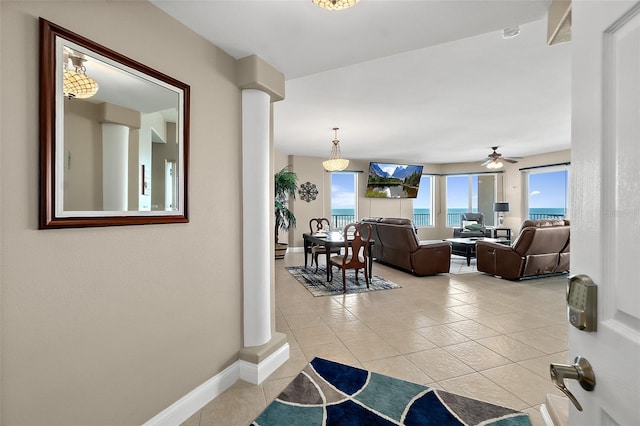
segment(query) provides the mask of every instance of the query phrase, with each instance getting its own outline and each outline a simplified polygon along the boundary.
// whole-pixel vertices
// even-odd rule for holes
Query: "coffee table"
[[[466,257],[467,262],[467,266],[470,266],[470,259],[476,257],[476,241],[486,241],[498,243],[507,245],[510,244],[510,240],[506,239],[499,239],[483,237],[474,237],[472,238],[450,238],[444,240],[451,243],[452,247],[452,254]]]

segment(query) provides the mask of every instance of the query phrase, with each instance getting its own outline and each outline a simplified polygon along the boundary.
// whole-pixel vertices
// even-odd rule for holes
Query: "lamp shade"
[[[341,10],[349,8],[353,6],[359,2],[359,0],[312,0],[315,4],[324,9],[333,10]]]
[[[335,159],[330,159],[323,162],[323,167],[328,171],[332,172],[337,171],[341,171],[345,170],[348,166],[349,162],[350,161],[345,159],[339,158],[333,158]]]
[[[63,87],[63,93],[65,97],[81,99],[89,98],[93,96],[97,93],[99,86],[97,82],[83,73],[70,70],[64,70]]]
[[[498,202],[494,203],[494,212],[509,212],[509,203],[507,202]]]

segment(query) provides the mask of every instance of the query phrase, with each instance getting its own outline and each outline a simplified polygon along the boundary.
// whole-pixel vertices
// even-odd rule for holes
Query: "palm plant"
[[[296,226],[296,219],[294,215],[288,208],[288,198],[295,200],[295,196],[297,189],[297,184],[298,178],[295,172],[291,171],[287,165],[274,175],[275,205],[275,244],[279,243],[279,230],[288,231]]]

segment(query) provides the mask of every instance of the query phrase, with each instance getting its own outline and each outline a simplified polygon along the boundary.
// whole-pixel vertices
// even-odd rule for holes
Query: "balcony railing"
[[[332,215],[332,227],[340,229],[340,228],[344,228],[346,225],[355,221],[355,216],[350,214],[342,214],[338,215]]]
[[[339,215],[332,215],[332,226],[335,228],[342,228],[349,223],[355,222],[355,215],[347,214],[341,214]],[[430,215],[429,213],[413,214],[413,222],[415,226],[432,226]],[[447,213],[447,226],[454,227],[461,225],[461,217],[462,213],[451,213]],[[531,213],[529,215],[530,219],[563,219],[565,216],[561,214]]]
[[[563,214],[556,214],[536,213],[530,213],[529,215],[530,219],[536,220],[539,219],[562,219],[566,216]]]
[[[454,213],[448,212],[447,215],[447,226],[450,227],[460,226],[461,222],[461,217],[462,213]]]
[[[339,215],[332,215],[332,227],[337,228],[342,228],[349,223],[355,222],[355,216],[347,214],[341,214]],[[413,222],[415,226],[431,226],[430,213],[418,213],[413,215]]]
[[[414,213],[413,216],[413,220],[414,226],[430,226],[432,225],[430,219],[430,213]]]

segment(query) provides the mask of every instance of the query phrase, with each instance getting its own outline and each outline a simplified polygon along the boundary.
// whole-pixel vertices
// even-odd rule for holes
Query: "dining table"
[[[330,265],[331,248],[336,247],[345,247],[345,239],[341,231],[328,231],[330,232],[303,233],[304,249],[304,267],[307,268],[308,262],[308,256],[309,248],[315,245],[320,245],[326,247],[326,281],[328,282],[332,281],[332,271]],[[373,263],[372,258],[369,254],[375,242],[371,239],[367,248],[368,270],[369,277],[372,277],[372,267]],[[353,239],[353,237],[347,236],[347,242],[350,246]]]

